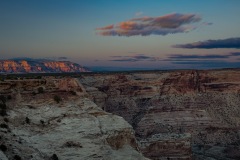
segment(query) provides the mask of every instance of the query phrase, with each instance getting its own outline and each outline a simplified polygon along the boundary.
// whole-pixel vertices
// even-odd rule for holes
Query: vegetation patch
[[[7,151],[7,149],[6,145],[2,144],[0,146],[0,150],[4,151],[3,152]]]
[[[116,150],[120,149],[126,144],[128,144],[134,148],[137,149],[137,145],[135,140],[133,136],[134,135],[132,135],[129,133],[123,132],[118,133],[117,135],[113,136],[107,138],[106,140],[111,147],[112,149]]]
[[[54,154],[51,156],[51,160],[59,160],[58,156],[55,154]]]
[[[7,109],[6,104],[4,104],[0,103],[0,115],[2,116],[6,116],[7,114]]]
[[[25,119],[25,122],[28,124],[30,124],[30,120],[27,116]]]
[[[2,123],[1,125],[0,123],[0,128],[4,128],[8,129],[9,128],[7,124]]]
[[[4,105],[6,102],[6,97],[4,95],[0,95],[0,99]]]
[[[39,87],[38,89],[38,93],[44,93],[44,88],[43,87]]]
[[[53,98],[55,102],[60,103],[58,102],[62,101],[61,97],[57,95],[56,94]]]
[[[82,148],[82,145],[78,142],[69,141],[67,142],[62,146],[69,148],[75,147],[74,148],[76,147],[77,148]]]
[[[22,160],[22,159],[19,155],[15,155],[14,158],[14,160]]]
[[[72,95],[76,95],[78,94],[74,91],[70,91],[70,92]]]

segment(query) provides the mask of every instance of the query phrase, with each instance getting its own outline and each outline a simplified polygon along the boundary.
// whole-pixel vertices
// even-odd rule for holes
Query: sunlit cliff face
[[[40,72],[88,72],[89,70],[83,67],[78,64],[67,61],[43,61],[37,60],[33,61],[21,60],[3,60],[1,61],[0,62],[0,72],[11,73],[21,73]]]
[[[65,72],[71,72],[71,69],[72,65],[69,65],[64,62],[46,62],[43,64],[47,67],[48,67],[52,69],[58,69]]]
[[[18,64],[16,62],[8,60],[1,62],[0,66],[0,70],[11,71],[16,71],[18,66]]]
[[[21,64],[21,65],[26,72],[30,72],[31,68],[31,67],[28,63],[28,62],[24,60],[20,62]]]

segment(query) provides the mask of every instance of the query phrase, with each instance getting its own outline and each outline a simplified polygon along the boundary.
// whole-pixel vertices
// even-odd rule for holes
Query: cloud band
[[[227,39],[211,40],[196,42],[195,43],[181,44],[175,45],[172,47],[177,48],[181,48],[194,49],[192,48],[206,49],[223,48],[235,48],[239,49],[240,47],[240,38],[229,38]]]
[[[193,14],[188,14],[172,13],[174,14],[170,14],[158,17],[146,17],[130,19],[130,20],[122,22],[116,25],[109,25],[104,27],[96,28],[97,34],[104,36],[135,36],[139,35],[143,36],[154,35],[164,35],[171,34],[188,32],[195,29],[197,27],[190,24],[195,23],[201,21],[201,17],[197,15]]]

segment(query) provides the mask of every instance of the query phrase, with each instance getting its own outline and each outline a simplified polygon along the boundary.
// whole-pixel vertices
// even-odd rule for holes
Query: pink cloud
[[[172,13],[174,14],[163,15],[165,16],[153,17],[146,17],[130,19],[130,20],[122,22],[114,26],[115,25],[110,25],[105,27],[97,28],[97,34],[105,36],[133,36],[140,35],[144,36],[153,35],[164,35],[171,34],[188,32],[195,29],[196,27],[190,24],[195,23],[201,21],[201,17],[197,15],[193,14],[186,14]]]
[[[103,27],[95,29],[98,30],[109,30],[114,28],[114,25],[110,25]]]

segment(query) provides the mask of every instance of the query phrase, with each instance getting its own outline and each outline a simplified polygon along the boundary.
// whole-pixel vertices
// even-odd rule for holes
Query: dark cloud
[[[211,40],[196,42],[195,43],[183,44],[174,45],[173,47],[178,48],[185,48],[190,49],[194,48],[205,49],[222,48],[235,48],[239,49],[240,47],[240,38],[229,38],[227,39]]]
[[[109,61],[122,62],[134,62],[139,61],[131,58],[124,58],[122,59],[114,59]]]
[[[163,61],[180,62],[185,63],[183,62],[187,61],[192,63],[204,60],[205,61],[220,60],[218,59],[225,60],[226,60],[231,57],[235,57],[240,56],[240,52],[233,52],[231,53],[226,54],[222,55],[212,54],[202,55],[192,54],[188,55],[180,54],[171,54],[169,55],[164,59],[158,57],[143,55],[145,54],[138,54],[131,56],[111,56],[112,59],[108,61],[123,62],[128,62],[147,61]]]
[[[145,61],[156,61],[160,58],[156,57],[150,56],[147,56],[143,54],[137,54],[139,55],[127,56],[112,56],[112,58],[114,58],[109,61],[122,62],[130,62]]]
[[[204,55],[191,54],[191,55],[176,54],[172,54],[167,57],[168,58],[161,60],[164,61],[170,61],[174,62],[175,61],[180,63],[181,62],[187,61],[192,63],[195,62],[204,60],[205,61],[219,60],[219,59],[223,60],[227,60],[229,58],[235,56],[233,57],[240,56],[240,52],[233,52],[231,53],[230,53],[223,55],[212,54]]]
[[[206,55],[196,55],[194,54],[190,55],[174,54],[170,55],[165,59],[162,61],[169,61],[173,64],[178,65],[185,65],[189,66],[193,68],[234,68],[240,67],[240,62],[237,61],[240,60],[240,59],[236,58],[236,57],[240,56],[240,52],[234,52],[223,55],[210,54]],[[229,58],[232,58],[230,57],[235,57],[235,62],[231,62]]]
[[[240,56],[240,52],[233,52],[229,54],[232,56]]]
[[[119,62],[129,62],[150,61],[154,61],[158,63],[164,62],[168,62],[172,65],[168,65],[170,66],[178,68],[194,68],[199,69],[220,68],[239,68],[240,66],[240,56],[240,52],[231,52],[233,53],[228,53],[220,55],[214,54],[208,54],[204,55],[198,54],[190,54],[186,55],[182,54],[174,54],[166,55],[166,58],[161,58],[152,56],[148,56],[143,54],[139,54],[131,56],[112,56],[110,61]]]
[[[69,58],[66,57],[58,57],[59,60],[65,60]]]
[[[195,65],[204,64],[208,64],[209,66],[209,63],[220,64],[221,63],[225,63],[225,61],[218,61],[214,60],[214,61],[207,60],[203,60],[193,61],[186,60],[184,61],[175,61],[171,63],[176,64],[188,64]]]
[[[181,61],[179,62],[184,61],[193,61],[191,62],[200,61],[197,59],[174,59],[168,58],[166,59],[161,59],[161,61],[165,61],[176,62],[174,61],[178,62]]]
[[[173,64],[184,65],[188,65],[192,67],[193,68],[198,68],[196,69],[202,68],[202,69],[206,68],[204,69],[215,68],[239,68],[240,66],[240,62],[235,62],[219,61],[214,61],[216,60],[211,61],[207,61],[201,60],[203,61],[194,61],[196,62],[190,61],[177,62],[172,62]]]
[[[187,55],[177,54],[173,54],[175,55],[171,55],[167,58],[174,59],[214,59],[223,58],[227,58],[231,55],[217,55],[213,54],[207,55]]]
[[[144,36],[153,35],[164,35],[177,33],[181,33],[188,32],[196,28],[195,26],[190,25],[190,24],[201,21],[201,17],[197,15],[193,14],[188,14],[172,13],[174,14],[170,14],[158,17],[146,17],[130,19],[130,20],[122,22],[116,25],[109,25],[105,27],[101,27],[96,29],[98,31],[97,34],[105,36],[133,36],[140,35]]]

